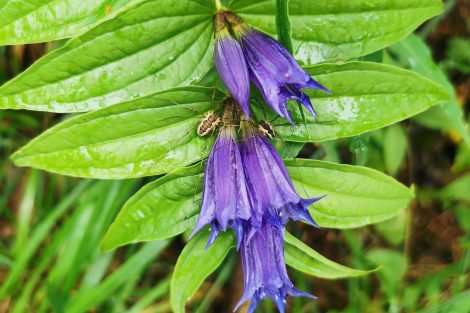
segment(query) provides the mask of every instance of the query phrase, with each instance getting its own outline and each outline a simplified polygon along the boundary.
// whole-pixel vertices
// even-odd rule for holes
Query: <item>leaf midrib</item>
[[[363,198],[380,200],[395,200],[397,201],[407,199],[403,191],[397,189],[394,185],[395,192],[400,192],[400,197],[383,195],[381,196],[375,195],[373,196],[361,194],[357,194],[350,192],[342,191],[338,191],[322,188],[315,184],[311,182],[305,182],[295,178],[292,178],[292,180],[297,182],[301,185],[304,185],[327,195],[327,197],[332,194],[340,196],[345,195],[351,197]],[[401,188],[405,188],[408,190],[405,186]],[[339,172],[338,170],[334,172]]]
[[[168,129],[169,128],[176,127],[181,124],[188,123],[191,121],[197,121],[198,119],[196,115],[195,116],[186,118],[174,123],[163,126],[156,129],[150,129],[121,137],[109,139],[92,143],[90,144],[80,145],[59,149],[53,151],[34,153],[35,152],[22,155],[15,157],[15,161],[24,158],[34,158],[38,156],[59,154],[68,151],[73,151],[78,149],[82,147],[97,147],[101,145],[107,145],[125,139],[130,139],[150,134],[153,132],[160,132]],[[34,148],[25,147],[25,148],[34,149]],[[172,146],[168,148],[171,150]],[[69,167],[72,168],[77,168],[75,167]],[[129,162],[125,164],[130,164]],[[185,138],[183,137],[181,140]]]

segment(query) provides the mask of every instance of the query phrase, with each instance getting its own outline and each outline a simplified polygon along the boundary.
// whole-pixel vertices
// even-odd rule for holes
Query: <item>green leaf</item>
[[[466,290],[458,293],[452,296],[447,300],[443,302],[428,308],[419,311],[416,313],[445,313],[449,312],[456,313],[465,313],[470,311],[470,290]]]
[[[394,299],[397,295],[400,284],[407,270],[407,262],[405,257],[398,251],[386,249],[377,249],[366,252],[366,258],[376,266],[382,266],[380,270],[376,273],[380,280],[380,284],[381,288],[389,300]]]
[[[205,113],[216,106],[212,98],[212,89],[200,87],[186,87],[167,91],[74,117],[50,129],[32,141],[11,157],[16,165],[34,167],[57,173],[74,176],[111,179],[137,177],[163,174],[199,161],[208,154],[213,137],[205,138],[197,136],[195,128]]]
[[[364,0],[344,1],[321,0],[317,1],[289,0],[289,16],[292,27],[292,37],[294,48],[294,55],[297,59],[306,64],[313,64],[325,61],[347,60],[369,54],[400,40],[410,33],[426,20],[442,12],[442,4],[440,0],[388,0],[368,1]],[[250,0],[233,0],[230,7],[251,25],[271,35],[276,35],[275,10],[275,0],[254,1]]]
[[[315,220],[321,227],[334,228],[354,228],[382,221],[397,215],[402,209],[406,208],[413,197],[413,191],[404,186],[392,178],[380,172],[368,168],[355,166],[330,163],[321,161],[300,159],[294,159],[285,161],[289,173],[299,194],[306,198],[311,198],[326,195],[326,197],[317,202],[309,208],[310,212]]]
[[[326,279],[335,279],[361,276],[369,274],[371,271],[358,270],[347,267],[334,262],[324,257],[289,233],[285,231],[285,256],[286,264],[300,271],[313,276]]]
[[[49,41],[71,37],[84,32],[99,20],[109,15],[119,9],[129,1],[125,0],[84,0],[80,1],[72,0],[30,0],[26,2],[21,0],[10,0],[0,7],[0,15],[2,18],[0,21],[0,45],[11,45]]]
[[[406,156],[407,146],[407,139],[406,132],[400,124],[395,124],[385,129],[384,134],[383,142],[384,158],[385,167],[389,175],[395,176],[403,162]]]
[[[406,38],[388,49],[398,58],[398,60],[401,64],[409,68],[434,81],[443,87],[449,93],[449,98],[447,102],[442,104],[437,110],[446,114],[450,117],[450,123],[442,118],[433,123],[438,123],[441,119],[441,128],[447,129],[451,126],[455,127],[466,143],[470,146],[470,136],[468,132],[466,124],[463,119],[463,111],[458,102],[455,95],[454,86],[447,77],[445,73],[434,61],[430,50],[424,41],[418,36],[412,34]]]
[[[406,211],[401,211],[397,216],[388,220],[375,224],[374,227],[377,232],[381,234],[384,239],[391,245],[396,246],[400,244],[405,240],[406,236],[406,228],[407,218]]]
[[[470,202],[470,196],[469,192],[470,188],[470,173],[465,175],[464,175],[452,182],[444,188],[436,193],[436,196],[444,200],[452,201],[453,200],[458,200]]]
[[[209,230],[205,229],[192,238],[184,248],[178,259],[172,278],[170,295],[173,312],[178,313],[185,313],[184,305],[203,282],[222,262],[229,251],[236,245],[235,241],[235,237],[232,232],[222,233],[210,248],[205,249],[209,236]]]
[[[137,3],[110,20],[104,22],[82,35],[73,39],[63,47],[45,56],[20,75],[0,88],[0,108],[61,112],[79,112],[93,110],[178,86],[191,84],[204,76],[212,66],[213,34],[212,24],[213,2],[209,0],[188,0],[184,1],[160,0],[144,0]]]
[[[202,176],[203,166],[198,164],[190,168],[186,168],[167,175],[145,186],[128,200],[107,232],[102,242],[102,249],[107,251],[123,245],[135,242],[146,241],[168,238],[178,235],[194,225],[200,208],[200,202],[202,187]]]
[[[281,135],[284,140],[297,142],[324,141],[338,138],[354,136],[393,124],[417,114],[436,104],[446,101],[449,97],[446,91],[433,82],[413,72],[382,64],[362,62],[353,62],[345,64],[325,64],[307,68],[308,72],[334,93],[330,95],[319,91],[307,91],[318,114],[318,119],[305,112],[306,124],[302,123],[302,117],[296,106],[291,104],[294,122],[299,126],[294,127],[286,122],[275,127],[277,133]]]

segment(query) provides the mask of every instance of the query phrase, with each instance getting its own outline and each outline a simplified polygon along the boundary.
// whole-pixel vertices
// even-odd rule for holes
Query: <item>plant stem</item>
[[[215,4],[218,12],[219,11],[223,8],[222,2],[221,4],[221,0],[215,0]]]
[[[292,55],[293,51],[293,47],[291,37],[291,25],[289,20],[288,3],[289,0],[276,0],[276,26],[278,39]]]

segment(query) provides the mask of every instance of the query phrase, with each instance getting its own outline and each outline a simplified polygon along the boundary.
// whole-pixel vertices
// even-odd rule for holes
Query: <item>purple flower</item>
[[[230,34],[226,27],[222,27],[220,30],[216,31],[216,44],[214,53],[215,65],[218,72],[222,80],[236,101],[241,107],[247,118],[250,116],[249,106],[250,86],[247,64],[240,45]]]
[[[289,219],[296,220],[302,220],[314,226],[318,227],[307,210],[309,206],[323,197],[308,199],[303,199],[297,193],[282,160],[277,152],[267,139],[260,135],[253,125],[248,121],[243,121],[242,126],[243,138],[242,143],[241,152],[249,194],[253,207],[252,220],[251,224],[256,227],[260,225],[265,218],[272,224],[281,227],[287,223]]]
[[[288,100],[293,99],[303,104],[309,112],[316,116],[314,109],[309,98],[302,90],[302,88],[311,89],[319,89],[329,93],[328,89],[323,86],[314,80],[306,71],[301,68],[292,56],[281,44],[271,37],[261,32],[241,24],[235,27],[246,60],[249,68],[250,78],[261,92],[265,101],[273,110],[293,124],[290,112],[287,108]]]
[[[251,313],[255,311],[258,302],[268,297],[274,300],[278,308],[281,313],[285,312],[286,301],[285,299],[287,295],[296,296],[303,296],[311,298],[316,298],[309,294],[298,290],[294,287],[287,274],[284,257],[284,248],[283,231],[267,223],[263,223],[262,227],[250,238],[244,237],[240,250],[244,275],[244,292],[235,310],[246,301],[251,299],[251,303],[248,312]]]
[[[226,231],[227,227],[233,228],[237,236],[237,239],[240,245],[244,232],[244,225],[243,221],[251,218],[251,204],[249,200],[244,171],[241,157],[234,128],[233,126],[225,126],[220,132],[211,152],[206,165],[203,190],[202,205],[201,211],[196,225],[192,233],[192,236],[206,225],[210,224],[212,228],[208,246],[214,242],[220,231]]]

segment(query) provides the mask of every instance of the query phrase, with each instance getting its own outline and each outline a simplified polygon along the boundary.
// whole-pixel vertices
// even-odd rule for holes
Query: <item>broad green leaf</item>
[[[0,45],[10,45],[50,41],[60,39],[71,37],[84,32],[100,19],[110,15],[127,3],[132,1],[126,0],[43,0],[30,0],[26,2],[22,0],[10,0],[0,7]]]
[[[98,178],[129,178],[162,174],[201,160],[209,152],[212,136],[208,139],[197,136],[196,127],[200,120],[207,111],[215,108],[215,103],[212,99],[212,89],[200,87],[186,87],[155,94],[74,117],[50,129],[32,141],[11,157],[16,165],[34,167],[57,173],[74,176]]]
[[[358,0],[353,1],[323,0],[313,1],[289,0],[289,17],[292,27],[292,38],[294,49],[294,55],[297,59],[306,64],[313,64],[325,61],[347,60],[372,53],[400,40],[410,33],[426,20],[442,12],[442,4],[440,0],[378,0],[374,1]],[[233,0],[230,7],[251,25],[272,35],[276,35],[275,10],[275,0],[264,0],[260,1],[246,0]]]
[[[19,109],[59,112],[80,112],[92,110],[122,102],[177,86],[188,85],[200,79],[212,67],[213,32],[212,25],[213,3],[209,0],[187,0],[183,1],[161,0],[143,0],[135,4],[115,17],[100,24],[84,34],[73,39],[63,47],[45,56],[20,75],[0,88],[0,108]]]
[[[145,186],[127,201],[114,222],[109,229],[103,240],[102,245],[103,250],[107,251],[126,244],[134,242],[162,239],[178,235],[194,225],[200,208],[200,202],[202,187],[202,172],[204,168],[199,164],[189,168],[183,169],[167,175]]]
[[[424,41],[418,36],[412,34],[388,49],[398,58],[398,62],[407,67],[434,81],[443,87],[449,93],[449,100],[434,110],[444,112],[450,117],[450,126],[448,121],[442,118],[433,123],[438,123],[441,119],[441,128],[446,129],[453,126],[459,133],[470,147],[470,136],[466,124],[463,119],[463,111],[456,98],[454,87],[447,77],[445,73],[433,60],[430,50]]]
[[[331,95],[317,91],[307,91],[318,114],[318,118],[314,118],[311,114],[305,113],[306,123],[304,124],[296,105],[290,104],[297,127],[290,126],[286,121],[276,127],[276,132],[281,135],[284,140],[297,142],[324,141],[338,138],[354,136],[393,124],[417,114],[449,98],[447,92],[435,83],[413,72],[382,64],[362,62],[353,62],[345,64],[325,64],[307,68],[308,72],[324,85],[332,91]]]
[[[222,233],[212,246],[205,248],[209,237],[209,231],[205,228],[187,243],[178,259],[172,278],[170,293],[172,310],[176,313],[185,313],[184,305],[203,282],[222,262],[229,251],[236,245],[235,241],[235,237],[232,232]]]
[[[337,279],[351,277],[355,277],[369,274],[371,271],[358,270],[347,267],[334,262],[324,257],[289,233],[285,231],[285,256],[286,264],[298,270],[307,274],[326,279]]]
[[[299,194],[306,198],[318,197],[324,195],[325,197],[311,206],[309,210],[315,220],[321,227],[336,228],[353,228],[382,221],[397,215],[401,210],[406,208],[413,197],[413,191],[404,186],[392,178],[380,172],[368,168],[348,165],[344,165],[312,160],[293,159],[284,161]]]

